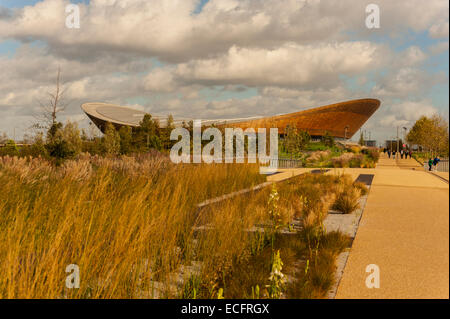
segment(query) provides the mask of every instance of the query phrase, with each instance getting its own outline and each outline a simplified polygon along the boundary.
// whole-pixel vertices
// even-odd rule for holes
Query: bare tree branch
[[[48,102],[44,103],[38,100],[39,106],[39,113],[34,117],[37,123],[33,124],[33,128],[48,129],[57,122],[57,118],[58,114],[64,111],[67,106],[67,104],[64,99],[64,96],[67,90],[61,82],[61,70],[59,66],[56,78],[55,90],[51,92],[47,92]]]

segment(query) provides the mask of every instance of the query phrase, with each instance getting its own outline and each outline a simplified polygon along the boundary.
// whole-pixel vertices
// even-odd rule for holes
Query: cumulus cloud
[[[12,13],[10,9],[3,7],[0,4],[0,20],[5,20],[5,21],[11,18],[12,18]]]
[[[309,86],[320,87],[334,85],[339,74],[354,74],[376,68],[382,56],[376,45],[366,42],[345,42],[333,44],[308,45],[286,44],[273,50],[231,47],[227,53],[217,58],[191,61],[177,66],[176,74],[181,78],[195,80],[201,83],[224,84],[244,84],[248,86],[274,85],[283,86]]]
[[[74,51],[81,55],[86,49],[99,54],[110,51],[131,52],[155,56],[163,60],[174,62],[181,62],[196,58],[202,58],[227,51],[233,46],[247,46],[263,48],[272,48],[286,42],[304,44],[349,38],[348,32],[367,34],[372,32],[364,26],[365,14],[365,3],[351,0],[333,1],[291,0],[284,1],[272,0],[210,0],[199,14],[193,14],[199,0],[170,1],[166,0],[153,1],[139,0],[92,0],[89,5],[79,4],[81,13],[81,28],[70,30],[64,27],[65,19],[64,7],[69,0],[45,0],[16,12],[11,20],[0,19],[0,37],[8,37],[25,40],[31,38],[47,41],[52,49],[61,54],[69,54]],[[436,26],[436,21],[448,22],[448,2],[437,0],[423,1],[419,0],[399,1],[382,0],[378,1],[384,26],[377,33],[389,35],[392,31],[399,32],[411,29],[417,31],[429,30],[435,34],[440,34],[445,27],[440,24]]]
[[[172,70],[174,68],[157,68],[149,73],[144,80],[144,88],[149,91],[160,92],[173,92],[177,87]]]
[[[405,68],[395,69],[382,78],[373,88],[372,93],[375,96],[402,98],[407,98],[411,96],[425,95],[434,84],[444,83],[449,80],[443,72],[432,74],[423,71],[422,69],[410,67],[403,67]]]
[[[412,66],[417,65],[424,61],[426,61],[425,60],[427,56],[426,55],[419,47],[415,46],[411,46],[399,55],[398,60],[399,60],[397,65],[406,66]]]
[[[448,38],[449,36],[449,22],[447,21],[439,21],[441,22],[432,25],[429,29],[429,33],[432,38]]]
[[[420,101],[407,101],[387,106],[383,112],[385,115],[380,119],[379,123],[384,127],[396,128],[398,126],[410,126],[414,124],[414,122],[422,116],[431,116],[439,112],[438,111],[429,100],[422,100]]]
[[[128,58],[117,56],[106,56],[95,61],[85,62],[60,58],[47,54],[47,48],[24,45],[18,49],[13,58],[4,57],[0,56],[0,93],[6,94],[7,98],[0,99],[0,105],[19,106],[36,104],[36,98],[41,98],[54,88],[58,67],[62,72],[62,81],[67,84],[69,97],[81,99],[96,96],[100,98],[105,97],[114,92],[125,94],[134,86],[134,94],[142,88],[141,79],[135,74],[143,69],[149,69],[152,65],[151,61],[147,60]]]
[[[79,104],[88,101],[103,101],[136,106],[153,113],[205,118],[234,117],[283,113],[345,100],[370,96],[381,99],[383,103],[417,101],[426,102],[424,108],[433,107],[424,97],[434,84],[449,82],[445,74],[428,72],[425,66],[432,56],[448,50],[448,40],[426,47],[407,44],[403,50],[393,49],[394,44],[412,31],[420,34],[428,32],[429,38],[448,38],[448,2],[439,0],[379,1],[382,28],[375,30],[364,27],[366,2],[352,0],[330,1],[306,0],[209,0],[199,12],[195,12],[200,0],[171,1],[167,0],[92,0],[87,4],[80,3],[81,29],[66,29],[65,24],[67,0],[43,0],[31,6],[12,10],[0,7],[0,39],[20,40],[23,44],[12,57],[0,56],[0,108],[22,119],[33,114],[38,100],[54,87],[56,71],[60,66],[67,86],[67,96],[73,106],[67,111],[67,116],[79,117]],[[367,125],[385,125],[410,120],[401,103],[396,109],[385,108],[381,108]],[[204,97],[204,90],[217,93],[220,99]],[[250,89],[252,93],[243,98],[236,96]],[[12,126],[2,117],[0,127]],[[397,113],[393,118],[384,113],[384,109]]]

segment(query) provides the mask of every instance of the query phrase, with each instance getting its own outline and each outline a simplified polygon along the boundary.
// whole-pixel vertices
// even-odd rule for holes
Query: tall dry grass
[[[193,228],[198,218],[196,205],[204,200],[258,184],[264,180],[256,165],[174,165],[165,157],[124,157],[117,159],[86,156],[76,161],[69,161],[57,169],[42,159],[22,159],[7,157],[0,158],[0,292],[0,298],[129,298],[178,297],[180,280],[193,274],[188,268],[192,261],[200,256],[205,265],[218,262],[214,253],[230,256],[231,238],[237,239],[240,234],[241,223],[234,214],[217,216],[210,221],[214,229],[221,230],[214,238],[206,237],[195,239]],[[66,266],[73,263],[80,267],[80,289],[66,289]],[[228,243],[220,238],[227,238]]]
[[[266,179],[259,174],[259,166],[246,164],[174,165],[166,157],[154,154],[149,156],[110,158],[83,156],[76,161],[68,161],[58,168],[41,159],[0,158],[0,298],[216,298],[220,288],[226,298],[251,298],[253,289],[259,285],[262,297],[270,275],[273,250],[278,248],[286,271],[292,279],[286,290],[287,297],[300,298],[322,298],[333,281],[335,256],[346,246],[346,238],[337,233],[325,234],[322,225],[328,209],[345,185],[350,185],[349,177],[317,174],[305,174],[277,184],[279,194],[277,222],[286,234],[294,219],[300,220],[303,228],[296,236],[276,234],[271,239],[274,220],[269,212],[270,187],[231,198],[200,208],[196,205],[206,200],[259,184]],[[67,289],[65,282],[68,274],[64,271],[69,263],[80,266],[80,289]]]
[[[237,198],[216,208],[211,208],[214,212],[214,216],[223,216],[229,212],[242,219],[241,227],[253,223],[266,230],[263,234],[254,227],[252,232],[241,232],[241,236],[235,241],[224,233],[216,237],[226,243],[230,250],[236,249],[232,256],[239,257],[234,259],[224,258],[226,267],[217,264],[206,267],[205,271],[213,272],[216,268],[215,279],[223,290],[225,298],[255,298],[254,290],[259,287],[259,298],[269,298],[268,287],[274,251],[279,251],[283,266],[283,272],[288,280],[284,286],[282,298],[323,298],[334,282],[335,262],[337,255],[349,245],[349,239],[338,232],[326,232],[323,222],[337,195],[343,187],[343,183],[347,184],[350,177],[346,175],[304,174],[276,184],[279,199],[277,207],[280,226],[273,242],[271,236],[273,227],[269,212],[268,200],[270,192],[270,187],[252,196]],[[287,225],[299,220],[302,228],[295,230]],[[211,230],[209,235],[216,230]]]

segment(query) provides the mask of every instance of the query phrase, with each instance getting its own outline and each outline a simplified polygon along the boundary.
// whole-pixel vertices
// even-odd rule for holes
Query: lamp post
[[[398,131],[399,127],[397,125],[397,149],[396,153],[398,154],[399,150],[399,132]]]
[[[403,127],[404,131],[404,137],[403,135],[404,142],[403,142],[406,146],[406,137],[407,127]]]

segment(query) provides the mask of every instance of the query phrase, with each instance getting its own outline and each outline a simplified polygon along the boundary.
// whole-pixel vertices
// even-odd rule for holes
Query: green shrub
[[[18,156],[19,154],[19,150],[14,140],[7,140],[5,146],[1,148],[0,149],[0,155],[5,156],[5,155],[14,156]]]
[[[55,158],[59,160],[70,158],[74,156],[75,154],[74,150],[70,148],[70,146],[66,141],[62,140],[58,140],[47,144],[45,146],[50,156]]]
[[[330,135],[328,131],[327,130],[322,138],[322,142],[325,146],[329,147],[333,147],[335,143],[334,138]]]

